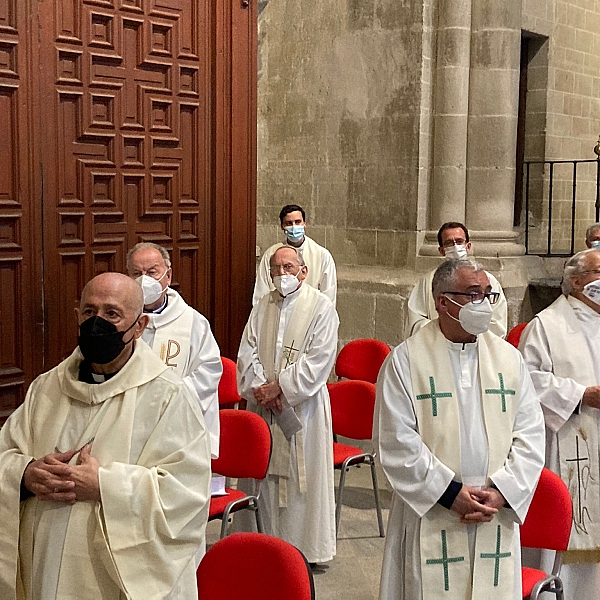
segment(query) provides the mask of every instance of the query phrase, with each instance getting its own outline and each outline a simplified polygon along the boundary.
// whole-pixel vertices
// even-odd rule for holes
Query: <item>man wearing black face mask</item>
[[[160,361],[140,338],[148,318],[142,314],[143,298],[140,286],[124,274],[106,273],[93,278],[83,290],[80,307],[76,311],[80,326],[79,347],[63,363],[34,380],[23,405],[11,416],[0,433],[0,522],[0,598],[55,599],[74,597],[99,600],[141,597],[151,590],[154,596],[185,600],[196,598],[195,554],[204,533],[209,499],[210,457],[208,438],[198,406],[180,377]]]
[[[483,268],[467,260],[448,260],[438,267],[433,277],[432,291],[438,316],[390,353],[379,373],[373,435],[383,468],[394,491],[381,577],[380,600],[451,598],[493,598],[497,600],[521,599],[518,523],[523,522],[544,462],[544,426],[542,412],[525,363],[514,347],[490,332],[491,306],[498,299]],[[492,566],[486,557],[495,552],[504,558]],[[442,566],[440,559],[442,549],[452,562]]]

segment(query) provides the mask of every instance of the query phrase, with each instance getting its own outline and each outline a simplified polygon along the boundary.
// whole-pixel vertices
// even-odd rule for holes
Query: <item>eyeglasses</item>
[[[500,296],[500,292],[473,292],[471,293],[463,292],[448,291],[443,294],[455,295],[459,295],[469,297],[471,302],[474,304],[480,304],[487,298],[490,304],[493,305],[497,303]]]
[[[272,267],[269,270],[272,275],[277,275],[283,270],[284,272],[289,274],[292,271],[299,267],[298,266],[291,263],[290,263],[285,264],[280,266]]]

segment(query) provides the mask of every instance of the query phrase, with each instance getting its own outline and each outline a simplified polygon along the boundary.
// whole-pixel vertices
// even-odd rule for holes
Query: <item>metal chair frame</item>
[[[346,474],[351,466],[355,466],[359,467],[363,464],[367,464],[370,466],[377,516],[380,537],[385,537],[385,532],[381,508],[379,493],[375,459],[376,453],[363,453],[346,458],[340,467],[335,467],[341,469],[340,478],[338,489],[338,497],[336,505],[336,537],[339,535],[342,506],[342,500],[345,484]]]

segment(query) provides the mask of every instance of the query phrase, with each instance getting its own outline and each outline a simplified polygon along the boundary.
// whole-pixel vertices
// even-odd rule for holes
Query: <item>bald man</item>
[[[32,382],[23,405],[13,413],[0,432],[0,597],[4,600],[57,600],[67,598],[102,600],[149,597],[184,600],[197,599],[194,556],[204,534],[209,498],[210,462],[209,442],[198,404],[180,377],[163,363],[140,338],[149,318],[143,314],[143,294],[139,285],[124,274],[105,273],[92,279],[85,287],[76,314],[79,325],[79,345],[68,359]]]
[[[327,296],[305,283],[308,270],[300,254],[293,248],[283,247],[276,250],[270,258],[270,274],[275,290],[262,297],[252,311],[241,342],[237,364],[239,393],[248,403],[248,408],[262,416],[271,427],[273,442],[272,457],[267,478],[262,482],[259,503],[265,532],[288,541],[300,549],[310,563],[319,563],[331,560],[336,552],[332,430],[330,406],[326,383],[336,356],[338,319],[335,308]],[[238,512],[236,527],[245,518]],[[245,521],[240,528],[248,528],[251,522]],[[248,484],[248,480],[241,482],[241,488]]]

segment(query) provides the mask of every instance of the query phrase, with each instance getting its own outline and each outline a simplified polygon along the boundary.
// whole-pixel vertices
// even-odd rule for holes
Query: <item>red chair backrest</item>
[[[373,383],[357,380],[345,380],[339,382],[328,384],[331,408],[333,433],[342,436],[358,440],[372,439],[373,418],[376,392],[376,387]]]
[[[524,523],[520,528],[521,546],[526,547],[547,549],[559,551],[566,551],[570,536],[572,521],[572,504],[568,489],[560,477],[545,467],[542,472]]]
[[[524,323],[520,323],[511,329],[509,333],[507,334],[506,341],[513,345],[514,347],[518,348],[522,332],[528,323],[526,322]]]
[[[271,434],[270,429],[266,422],[258,415],[249,411],[244,410],[222,409],[220,413],[220,437],[219,458],[212,460],[212,472],[229,477],[263,479],[267,473],[271,452]]]
[[[234,533],[216,542],[207,552],[201,562],[197,571],[198,596],[202,600],[313,600],[315,596],[314,584],[311,570],[302,553],[291,544],[283,540],[259,533]]]
[[[236,375],[236,363],[230,359],[222,356],[221,359],[223,367],[223,371],[218,388],[218,397],[219,405],[228,405],[238,403],[241,399],[238,394]]]
[[[382,364],[385,359],[391,351],[388,345],[379,340],[373,339],[358,339],[350,342],[343,347],[338,356],[335,365],[335,373],[339,377],[356,380],[361,380],[376,383],[378,374]]]

